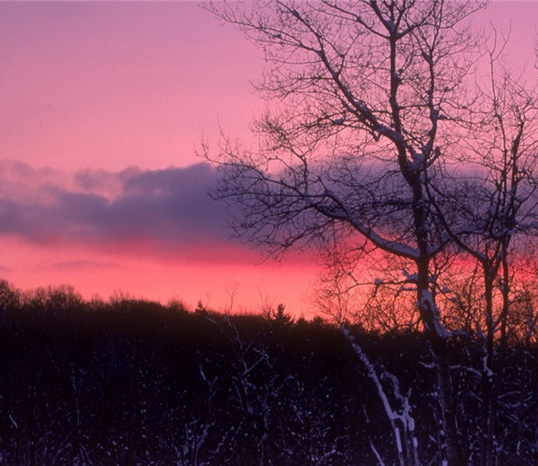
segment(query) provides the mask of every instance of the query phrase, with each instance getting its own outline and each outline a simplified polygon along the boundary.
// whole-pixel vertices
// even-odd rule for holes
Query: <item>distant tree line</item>
[[[281,306],[263,315],[225,315],[206,310],[202,304],[192,311],[179,302],[159,303],[125,296],[86,301],[70,287],[39,289],[23,294],[5,281],[0,284],[0,464],[17,466],[88,465],[305,465],[403,465],[408,456],[425,466],[442,464],[441,416],[433,353],[423,333],[412,330],[375,331],[350,323],[343,330],[318,317],[311,320],[295,319]],[[535,340],[521,339],[506,346],[495,415],[496,465],[536,465],[538,460],[538,354]],[[479,465],[482,432],[475,427],[483,412],[480,398],[483,345],[470,333],[461,333],[450,340],[450,360],[464,453],[469,465]]]

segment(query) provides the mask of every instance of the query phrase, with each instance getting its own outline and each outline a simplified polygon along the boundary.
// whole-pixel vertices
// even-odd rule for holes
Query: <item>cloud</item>
[[[36,169],[24,164],[4,161],[0,166],[0,235],[13,236],[32,243],[47,245],[72,243],[129,254],[148,254],[162,257],[201,260],[226,260],[231,249],[249,255],[248,249],[230,241],[230,232],[226,227],[229,213],[226,206],[209,198],[207,192],[216,181],[216,172],[210,165],[202,163],[182,168],[172,167],[159,170],[144,171],[136,168],[115,172],[85,170],[70,174],[62,171],[44,168]]]
[[[60,271],[67,271],[69,272],[83,270],[91,270],[95,271],[104,270],[117,269],[121,267],[121,265],[117,263],[108,261],[77,260],[76,260],[71,261],[65,261],[57,262],[53,264],[53,268]]]

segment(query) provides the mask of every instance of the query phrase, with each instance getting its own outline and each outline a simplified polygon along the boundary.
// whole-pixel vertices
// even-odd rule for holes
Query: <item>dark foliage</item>
[[[387,464],[397,464],[396,447],[391,427],[373,381],[340,329],[319,319],[293,321],[282,309],[271,315],[218,315],[202,308],[191,313],[178,303],[167,305],[122,297],[105,302],[85,302],[69,288],[39,291],[25,296],[2,282],[0,297],[0,465],[81,465],[377,465],[376,450]],[[350,331],[375,368],[394,407],[399,393],[410,399],[422,465],[440,464],[440,422],[433,357],[424,336],[416,332],[379,334],[367,333],[356,327]],[[535,465],[538,459],[536,440],[538,433],[536,347],[512,346],[505,354],[498,408],[498,464]],[[452,375],[458,394],[461,444],[471,464],[478,464],[476,418],[480,417],[479,386],[480,344],[465,337],[452,342]],[[397,394],[389,376],[399,382]]]

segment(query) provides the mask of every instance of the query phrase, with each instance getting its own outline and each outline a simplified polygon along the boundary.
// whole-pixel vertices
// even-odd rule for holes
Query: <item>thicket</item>
[[[163,304],[126,297],[86,301],[70,288],[42,289],[23,294],[1,281],[0,298],[0,465],[81,465],[355,465],[398,464],[398,448],[393,428],[374,379],[364,363],[369,361],[396,416],[405,415],[420,427],[415,433],[421,465],[441,465],[440,414],[433,354],[423,333],[411,330],[381,333],[363,330],[359,325],[349,325],[349,335],[321,318],[293,320],[283,307],[263,315],[223,315],[203,308],[188,310],[180,303]],[[496,464],[536,465],[538,460],[538,380],[536,344],[513,344],[505,350],[497,409]],[[480,391],[483,344],[476,337],[461,333],[450,340],[451,375],[458,398],[459,438],[469,464],[478,464],[481,433],[476,427],[481,414]],[[366,359],[357,357],[359,347]]]

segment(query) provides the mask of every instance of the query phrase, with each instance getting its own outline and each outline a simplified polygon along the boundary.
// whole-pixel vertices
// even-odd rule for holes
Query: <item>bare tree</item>
[[[490,70],[489,77],[484,83],[477,82],[477,97],[467,129],[470,158],[465,159],[466,173],[460,173],[456,179],[447,176],[447,185],[451,182],[455,186],[442,191],[432,185],[428,185],[430,200],[435,207],[444,228],[461,252],[469,256],[468,264],[475,264],[481,272],[479,283],[482,299],[474,299],[473,306],[481,302],[477,328],[484,337],[484,357],[482,367],[482,392],[480,396],[483,405],[481,465],[494,465],[495,417],[500,380],[499,369],[510,331],[509,316],[515,294],[511,290],[515,277],[514,264],[518,262],[522,251],[521,239],[535,233],[538,226],[538,191],[536,167],[538,160],[537,118],[538,114],[538,94],[535,88],[525,86],[521,76],[514,77],[501,62],[503,47],[497,47],[496,33],[486,56]],[[443,199],[446,205],[440,208],[438,199]]]
[[[405,262],[406,280],[414,285],[417,310],[436,357],[446,455],[449,466],[462,464],[456,426],[447,344],[449,335],[442,323],[441,312],[435,301],[432,262],[451,240],[428,193],[443,189],[447,167],[461,151],[462,141],[467,135],[468,110],[475,102],[467,86],[479,48],[464,20],[487,3],[479,0],[464,2],[437,0],[427,2],[412,0],[376,0],[301,2],[273,0],[257,2],[255,7],[217,2],[207,7],[219,17],[240,27],[251,40],[261,48],[270,67],[258,90],[270,99],[267,113],[255,123],[255,130],[262,136],[259,150],[249,151],[229,140],[225,140],[219,158],[206,151],[206,158],[219,163],[224,178],[215,196],[241,204],[242,214],[234,225],[238,231],[274,252],[312,243],[342,245],[351,253],[367,250]]]

